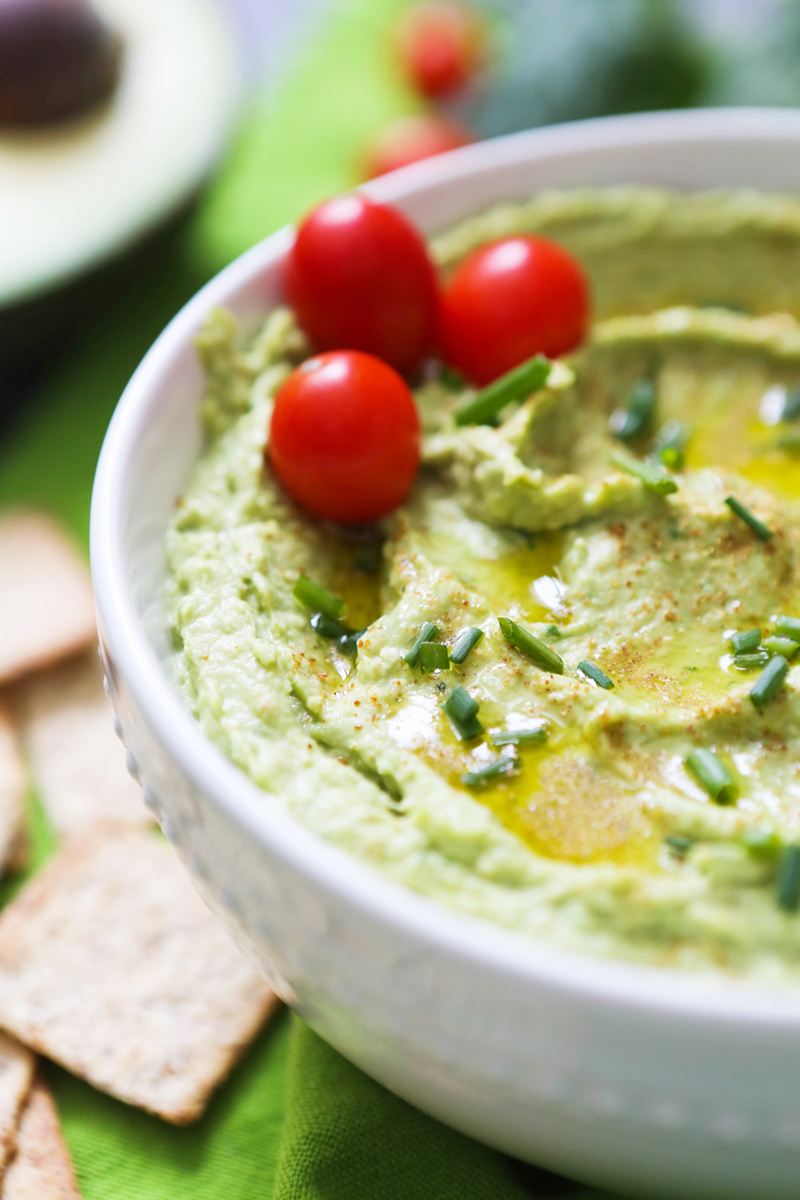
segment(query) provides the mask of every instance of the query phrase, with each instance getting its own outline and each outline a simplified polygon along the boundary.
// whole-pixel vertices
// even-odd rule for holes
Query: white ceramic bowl
[[[283,229],[241,257],[203,289],[166,328],[133,377],[111,423],[97,472],[92,511],[92,558],[104,661],[131,768],[144,782],[144,795],[205,899],[279,993],[327,1040],[371,1075],[428,1113],[505,1151],[595,1184],[651,1197],[794,1198],[800,1190],[800,993],[758,991],[753,987],[564,953],[444,909],[388,881],[273,809],[265,796],[206,739],[176,694],[162,665],[168,653],[163,599],[165,526],[201,444],[196,417],[203,382],[191,339],[212,305],[225,304],[251,325],[279,300],[279,268],[293,234]],[[549,128],[478,145],[404,170],[368,186],[372,195],[399,204],[430,233],[497,200],[526,196],[542,187],[638,181],[698,189],[730,185],[800,192],[800,111],[714,110],[613,118]]]

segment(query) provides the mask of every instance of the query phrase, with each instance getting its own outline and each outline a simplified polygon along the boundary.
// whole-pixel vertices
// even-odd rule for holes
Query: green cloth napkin
[[[157,333],[205,279],[241,251],[324,196],[353,186],[365,139],[391,117],[414,109],[418,104],[403,85],[391,56],[389,31],[403,0],[340,0],[281,87],[254,107],[218,177],[196,207],[143,249],[107,271],[96,302],[87,312],[85,328],[0,451],[0,505],[38,503],[58,514],[86,546],[93,472],[107,423],[125,383]],[[85,1200],[485,1200],[519,1200],[591,1193],[551,1175],[521,1166],[422,1115],[363,1075],[287,1012],[269,1025],[197,1124],[179,1130],[105,1096],[53,1065],[47,1067]],[[35,797],[30,797],[34,869],[52,851],[56,840]],[[12,879],[0,887],[0,899],[6,900],[20,884]]]

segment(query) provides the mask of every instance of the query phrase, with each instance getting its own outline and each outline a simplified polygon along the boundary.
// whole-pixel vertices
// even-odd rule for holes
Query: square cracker
[[[3,1034],[0,1034],[0,1174],[13,1153],[17,1144],[17,1131],[19,1116],[32,1084],[37,1059],[29,1049]]]
[[[49,1091],[40,1077],[34,1082],[24,1108],[21,1113],[17,1133],[17,1150],[5,1173],[0,1192],[0,1200],[81,1200],[68,1152],[62,1137],[57,1111]]]
[[[16,718],[20,723],[24,745],[41,800],[59,834],[76,833],[97,819],[108,818],[134,824],[152,823],[152,817],[143,804],[141,789],[128,774],[125,765],[125,752],[113,729],[113,708],[103,689],[103,670],[93,647],[52,668],[29,675],[16,686],[11,697]]]
[[[25,805],[27,782],[24,766],[19,751],[16,732],[7,715],[0,708],[0,875],[8,866],[20,866],[25,855],[26,842],[25,833]]]
[[[213,1087],[222,1081],[278,1001],[204,905],[166,843],[154,832],[104,822],[67,842],[0,916],[0,1025],[26,1043],[107,1092],[181,1125],[201,1115]]]
[[[31,670],[56,661],[96,640],[96,625],[92,591],[88,569],[67,537],[51,519],[38,513],[21,511],[0,518],[0,684]]]

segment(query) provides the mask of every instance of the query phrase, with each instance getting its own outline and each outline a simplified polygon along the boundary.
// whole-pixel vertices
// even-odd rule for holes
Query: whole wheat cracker
[[[224,1078],[278,1001],[201,901],[167,844],[154,832],[103,822],[67,842],[0,916],[0,1026],[101,1089],[181,1125],[200,1115],[214,1087]]]
[[[152,823],[152,816],[143,804],[141,790],[125,768],[125,752],[113,729],[113,709],[103,689],[103,670],[93,647],[49,669],[28,675],[12,690],[11,701],[39,795],[56,829],[62,834],[75,833],[101,817],[136,824]]]
[[[0,683],[5,683],[29,671],[51,663],[84,647],[96,638],[96,625],[92,592],[88,569],[67,537],[51,518],[35,512],[17,511],[0,518]]]
[[[68,1152],[62,1136],[57,1111],[50,1092],[39,1076],[34,1082],[19,1119],[16,1154],[7,1167],[0,1192],[0,1200],[81,1200]]]
[[[36,1058],[31,1050],[9,1037],[0,1033],[0,1175],[16,1148],[19,1115],[30,1090],[35,1071]]]
[[[27,785],[25,770],[19,750],[16,732],[6,713],[0,708],[0,875],[8,867],[21,866],[25,858],[26,844],[25,821],[25,804]]]

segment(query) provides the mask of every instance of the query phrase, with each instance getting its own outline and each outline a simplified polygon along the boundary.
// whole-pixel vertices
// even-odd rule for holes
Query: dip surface
[[[800,841],[800,667],[790,664],[783,687],[763,706],[749,696],[764,665],[735,661],[730,636],[756,628],[769,640],[777,616],[800,617],[800,423],[787,420],[800,365],[800,200],[746,192],[687,195],[632,187],[550,193],[473,218],[432,243],[444,269],[480,243],[514,232],[540,232],[564,242],[591,275],[598,318],[583,350],[553,368],[546,387],[505,412],[502,425],[457,427],[452,414],[468,397],[433,378],[415,392],[425,430],[424,465],[408,505],[376,529],[345,531],[314,522],[288,500],[263,462],[273,394],[296,364],[311,353],[287,309],[276,311],[247,343],[228,313],[213,313],[198,342],[208,379],[202,417],[208,439],[168,533],[170,616],[179,686],[207,735],[279,805],[317,833],[401,882],[456,909],[569,947],[657,964],[732,971],[771,983],[800,977],[800,918],[787,876]],[[316,632],[292,589],[303,573],[345,599],[344,620],[361,633],[354,657]],[[617,464],[621,453],[641,463],[658,452],[659,431],[679,421],[689,435],[672,494],[661,495]],[[463,662],[426,673],[405,658],[427,621],[449,649],[469,627],[484,634]],[[651,383],[656,405],[650,428],[625,446],[617,434],[631,395],[643,379]],[[734,802],[717,804],[686,763],[695,751],[712,752],[733,781]],[[518,622],[560,657],[563,674],[543,669],[503,637],[498,616]],[[478,703],[483,735],[463,741],[441,706],[458,684]],[[732,495],[770,534],[762,538],[725,503]],[[482,783],[463,782],[498,761],[509,769]],[[523,729],[547,732],[517,746],[499,736]],[[588,660],[614,685],[602,686],[578,666]]]

